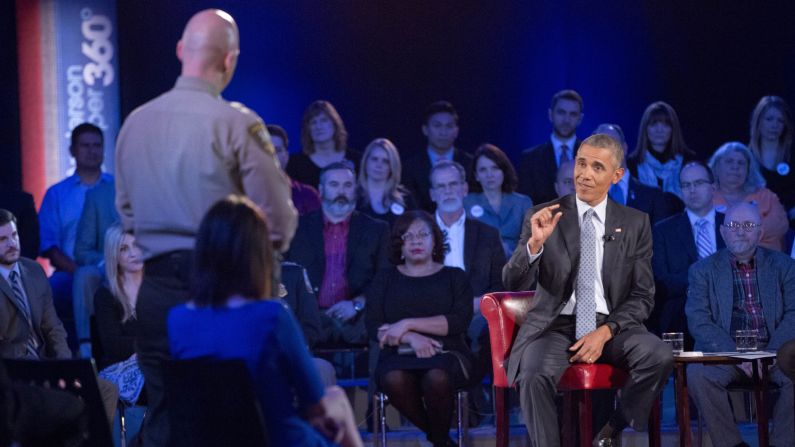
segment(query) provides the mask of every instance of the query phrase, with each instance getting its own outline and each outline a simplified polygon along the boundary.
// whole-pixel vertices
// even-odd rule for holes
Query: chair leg
[[[507,404],[509,389],[501,387],[493,387],[494,391],[496,430],[496,440],[495,447],[508,447],[509,435],[509,411]]]
[[[580,429],[579,434],[580,441],[579,444],[582,447],[590,447],[592,444],[593,433],[592,412],[592,398],[590,390],[585,390],[578,392],[578,412]]]
[[[464,390],[459,390],[456,392],[457,408],[457,435],[458,445],[461,447],[465,447],[468,443],[468,393]]]
[[[648,424],[648,438],[649,447],[661,447],[661,408],[660,410],[661,402],[659,396],[653,403]]]
[[[382,392],[376,392],[374,396],[375,404],[375,408],[373,416],[374,418],[374,443],[378,446],[383,447],[387,447],[386,424],[386,413],[385,409],[386,401],[386,395]]]
[[[563,392],[563,411],[562,415],[563,419],[561,426],[562,432],[560,436],[561,440],[561,445],[567,447],[572,447],[575,445],[576,437],[575,420],[574,412],[575,410],[575,391]]]
[[[126,440],[127,436],[126,424],[125,411],[125,405],[119,400],[118,407],[120,426],[120,447],[127,447],[127,442]]]

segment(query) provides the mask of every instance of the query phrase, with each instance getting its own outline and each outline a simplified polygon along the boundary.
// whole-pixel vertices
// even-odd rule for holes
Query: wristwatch
[[[364,310],[365,305],[363,301],[361,301],[353,300],[353,307],[357,314]]]

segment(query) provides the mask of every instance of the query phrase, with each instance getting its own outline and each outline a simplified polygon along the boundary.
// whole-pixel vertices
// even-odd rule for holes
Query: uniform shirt
[[[230,194],[246,195],[261,208],[267,218],[272,239],[282,241],[280,248],[285,250],[293,236],[297,223],[297,213],[292,203],[290,183],[279,165],[265,125],[255,113],[242,106],[225,101],[213,85],[202,79],[182,76],[178,79],[174,88],[135,110],[126,119],[119,133],[116,158],[116,204],[125,229],[132,229],[145,259],[178,250],[192,250],[200,221],[211,206]]]
[[[91,185],[82,183],[79,176],[75,174],[50,187],[45,194],[39,213],[40,237],[40,254],[56,246],[70,258],[74,258],[74,250],[77,234],[77,228],[85,201],[86,192],[102,183],[114,183],[113,175],[102,173],[98,181]]]

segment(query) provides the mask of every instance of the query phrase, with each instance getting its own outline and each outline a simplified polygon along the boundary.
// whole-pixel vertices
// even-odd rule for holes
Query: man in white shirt
[[[653,307],[654,286],[651,265],[652,247],[650,226],[647,214],[619,205],[607,197],[608,189],[622,177],[623,149],[618,141],[604,134],[596,134],[583,141],[575,160],[575,194],[533,208],[526,216],[519,245],[503,271],[503,280],[508,290],[536,290],[533,303],[516,337],[505,369],[509,383],[518,383],[522,410],[532,446],[555,446],[560,444],[555,404],[556,384],[571,363],[607,363],[628,370],[629,378],[619,393],[618,406],[593,440],[593,446],[617,446],[625,426],[644,431],[654,401],[662,389],[673,368],[672,350],[643,326]]]
[[[653,253],[652,264],[656,283],[655,308],[647,325],[649,329],[658,334],[665,332],[688,332],[684,314],[684,308],[688,285],[688,270],[691,265],[725,247],[725,243],[718,229],[724,220],[724,214],[715,211],[713,204],[713,197],[715,190],[714,178],[711,170],[703,163],[695,161],[684,165],[679,176],[681,190],[686,209],[681,213],[660,221],[653,229]],[[686,338],[686,346],[693,346],[689,334]]]

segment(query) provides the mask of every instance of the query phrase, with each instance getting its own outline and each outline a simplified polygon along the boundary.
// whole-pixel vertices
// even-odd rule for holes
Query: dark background
[[[787,3],[753,2],[618,1],[603,5],[588,1],[510,2],[317,0],[235,1],[204,1],[118,0],[118,47],[123,115],[172,86],[180,70],[174,49],[185,23],[194,12],[207,7],[224,8],[236,18],[241,32],[241,53],[237,74],[223,96],[242,102],[259,113],[266,122],[284,125],[290,135],[292,151],[299,151],[299,127],[303,109],[314,99],[327,99],[337,107],[349,130],[351,147],[361,150],[375,137],[389,137],[406,154],[425,148],[420,128],[424,107],[438,99],[447,99],[457,107],[461,116],[458,146],[471,152],[481,142],[493,142],[516,159],[521,151],[549,137],[547,110],[552,93],[563,88],[575,88],[585,99],[585,118],[578,134],[584,137],[603,121],[617,122],[625,129],[630,147],[634,147],[640,116],[647,105],[656,100],[668,101],[678,111],[687,144],[704,158],[726,140],[747,141],[749,115],[761,95],[775,94],[795,103],[795,15]],[[0,8],[0,77],[3,115],[0,176],[8,185],[20,185],[19,128],[14,2],[2,0]]]

